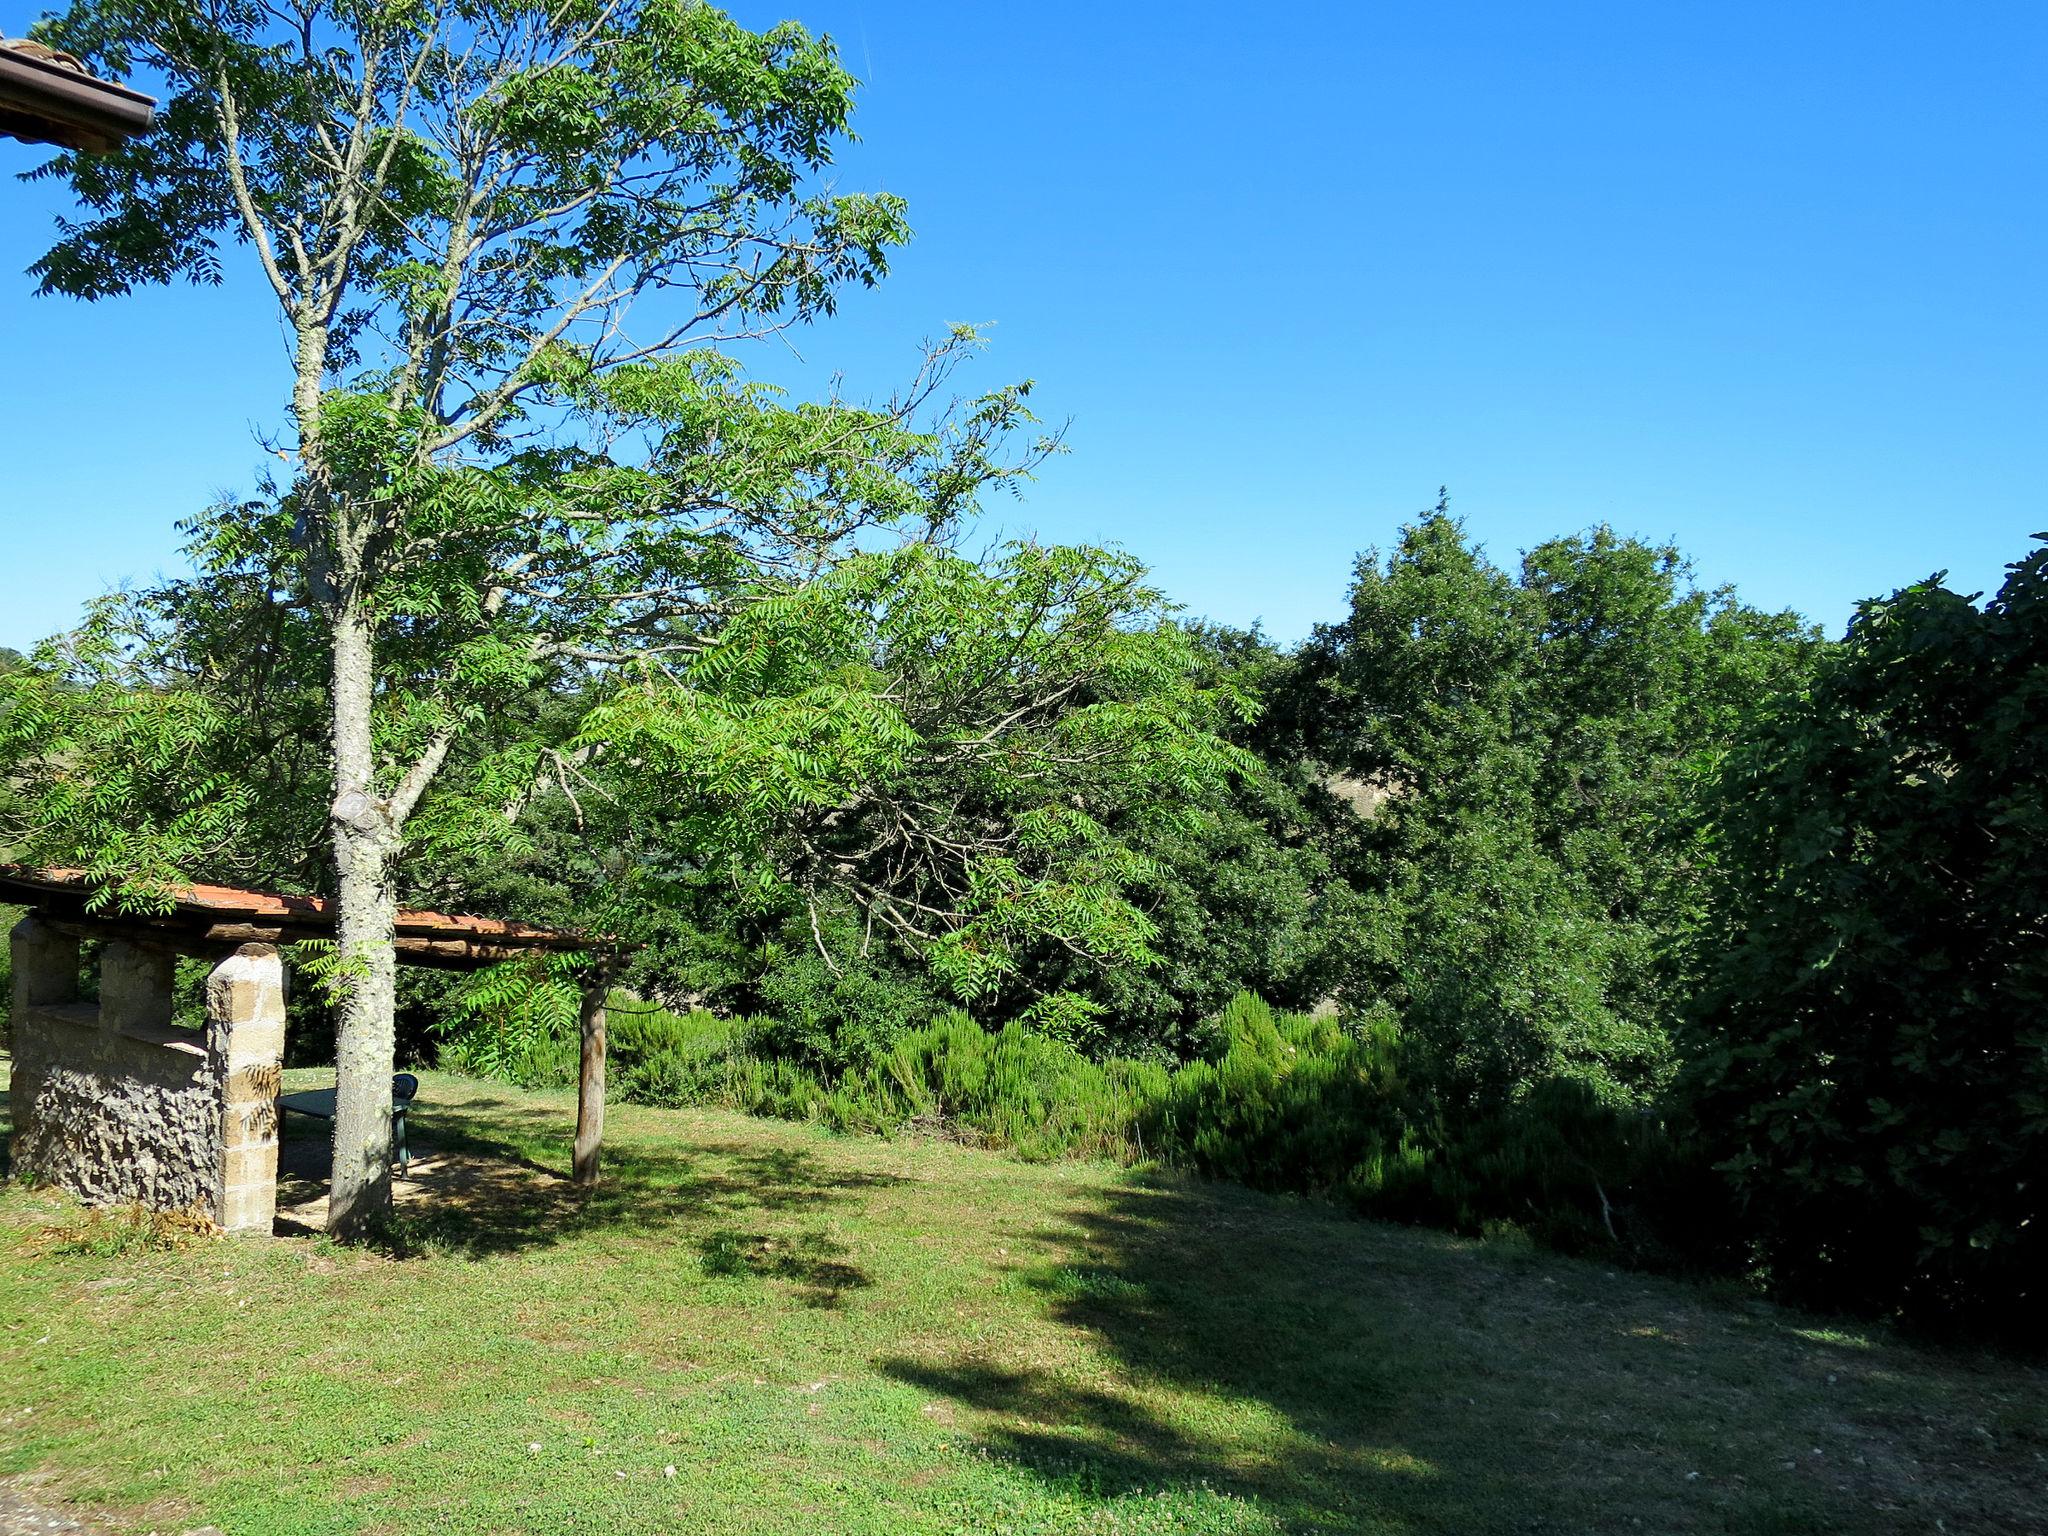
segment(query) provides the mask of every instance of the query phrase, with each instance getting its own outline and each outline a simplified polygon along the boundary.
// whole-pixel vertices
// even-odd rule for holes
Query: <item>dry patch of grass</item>
[[[2048,1376],[2020,1363],[1918,1348],[1882,1335],[1516,1248],[1357,1222],[1311,1204],[1093,1165],[1033,1166],[956,1145],[861,1140],[713,1113],[616,1110],[605,1188],[581,1197],[551,1176],[568,1162],[569,1099],[429,1076],[417,1132],[450,1167],[490,1164],[529,1172],[411,1205],[382,1251],[340,1250],[319,1237],[205,1242],[180,1251],[55,1252],[25,1240],[64,1216],[60,1201],[18,1188],[0,1195],[0,1473],[34,1472],[111,1523],[143,1531],[166,1509],[237,1536],[276,1532],[1113,1532],[1932,1531],[2048,1530]]]

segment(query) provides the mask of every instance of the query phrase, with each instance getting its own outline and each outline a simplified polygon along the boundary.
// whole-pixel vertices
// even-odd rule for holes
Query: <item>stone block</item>
[[[279,1133],[279,1118],[274,1098],[239,1104],[224,1105],[221,1114],[221,1138],[223,1146],[229,1148],[250,1145],[276,1139]]]
[[[223,1188],[229,1191],[242,1187],[263,1184],[274,1184],[278,1158],[278,1142],[254,1142],[224,1150],[222,1166]]]
[[[104,947],[101,959],[100,990],[102,1027],[112,1029],[133,1028],[152,1029],[169,1028],[172,1017],[176,954],[120,940],[111,940]]]
[[[80,953],[78,940],[55,930],[31,914],[18,922],[10,932],[12,987],[6,1043],[11,1056],[15,1054],[13,1042],[13,1020],[31,1007],[61,1007],[77,1003],[80,991]]]
[[[216,1218],[217,1224],[226,1232],[269,1234],[274,1225],[276,1204],[275,1177],[262,1182],[230,1188],[223,1193]]]
[[[105,948],[99,1009],[77,1003],[77,945],[31,918],[15,929],[16,985],[9,1021],[16,1037],[13,1088],[15,1165],[23,1175],[55,1184],[94,1204],[137,1202],[163,1211],[197,1207],[227,1230],[268,1232],[274,1219],[277,1121],[284,1023],[282,964],[275,948],[245,945],[208,976],[206,1036],[169,1028],[175,956],[144,945],[111,940]]]
[[[281,1068],[276,1054],[261,1062],[236,1066],[231,1059],[223,1088],[224,1102],[230,1106],[273,1103],[281,1087]]]
[[[273,1038],[281,1051],[284,1016],[284,986],[283,967],[276,947],[264,944],[246,944],[216,966],[209,976],[206,991],[209,1028],[267,1045]],[[234,1040],[226,1039],[216,1047],[225,1053],[234,1050]]]
[[[260,1067],[281,1060],[284,1047],[284,1021],[281,1015],[274,1020],[263,1018],[237,1023],[233,1028],[224,1058],[228,1070],[233,1073],[245,1068]]]

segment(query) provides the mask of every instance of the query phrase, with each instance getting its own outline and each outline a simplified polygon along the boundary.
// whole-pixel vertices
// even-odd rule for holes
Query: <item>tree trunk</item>
[[[577,1125],[573,1156],[573,1177],[576,1184],[591,1188],[597,1184],[605,1112],[606,1032],[605,989],[599,982],[584,993],[581,1020],[581,1047]]]
[[[375,796],[371,719],[374,684],[374,650],[371,618],[355,604],[344,604],[334,621],[332,691],[336,794],[330,812],[338,876],[337,951],[342,967],[337,1036],[337,1084],[328,1230],[340,1237],[357,1237],[378,1223],[391,1207],[391,1080],[395,1065],[396,902],[391,869],[398,842],[385,805]]]

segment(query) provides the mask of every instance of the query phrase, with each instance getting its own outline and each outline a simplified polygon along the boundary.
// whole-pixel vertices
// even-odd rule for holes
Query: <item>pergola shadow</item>
[[[393,1217],[372,1243],[394,1258],[430,1253],[483,1257],[538,1249],[594,1233],[682,1242],[705,1218],[718,1218],[734,1231],[748,1214],[822,1210],[901,1181],[892,1175],[833,1168],[806,1151],[706,1141],[655,1146],[639,1143],[606,1148],[603,1180],[595,1186],[580,1185],[563,1172],[570,1164],[561,1117],[527,1102],[484,1094],[415,1110],[414,1156],[409,1176],[394,1179]],[[318,1128],[292,1126],[281,1147],[278,1236],[313,1236],[324,1231],[328,1147]],[[821,1262],[813,1279],[827,1290],[858,1289],[867,1278]]]
[[[544,1208],[561,1202],[574,1187],[563,1173],[526,1160],[508,1148],[447,1147],[421,1138],[405,1173],[393,1172],[393,1209],[400,1222],[426,1220],[451,1230],[471,1221],[486,1229],[504,1228],[511,1213],[522,1207]],[[323,1125],[287,1128],[279,1148],[276,1235],[310,1236],[326,1232],[333,1148]]]

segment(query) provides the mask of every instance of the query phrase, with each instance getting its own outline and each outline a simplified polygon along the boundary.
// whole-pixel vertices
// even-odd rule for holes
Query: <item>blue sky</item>
[[[991,323],[994,344],[972,382],[1034,377],[1044,413],[1071,421],[1071,448],[990,529],[1126,545],[1193,611],[1292,638],[1341,611],[1350,560],[1450,487],[1454,506],[1498,557],[1595,521],[1679,543],[1705,579],[1840,628],[1854,601],[1946,567],[1960,587],[1988,588],[2048,522],[2048,6],[1361,3],[1289,6],[789,0],[732,7],[752,24],[791,14],[834,35],[867,87],[840,183],[904,194],[920,235],[886,285],[759,362],[763,374],[799,383],[839,370],[853,390],[883,392],[913,365],[917,340],[955,321]],[[278,423],[287,374],[277,327],[247,265],[226,288],[158,290],[95,306],[35,298],[25,276],[63,202],[49,184],[0,186],[0,643],[19,647],[70,622],[87,596],[176,566],[174,521],[255,477],[257,432]],[[19,35],[37,7],[0,0],[0,31]],[[27,169],[43,152],[0,140],[0,170]]]

